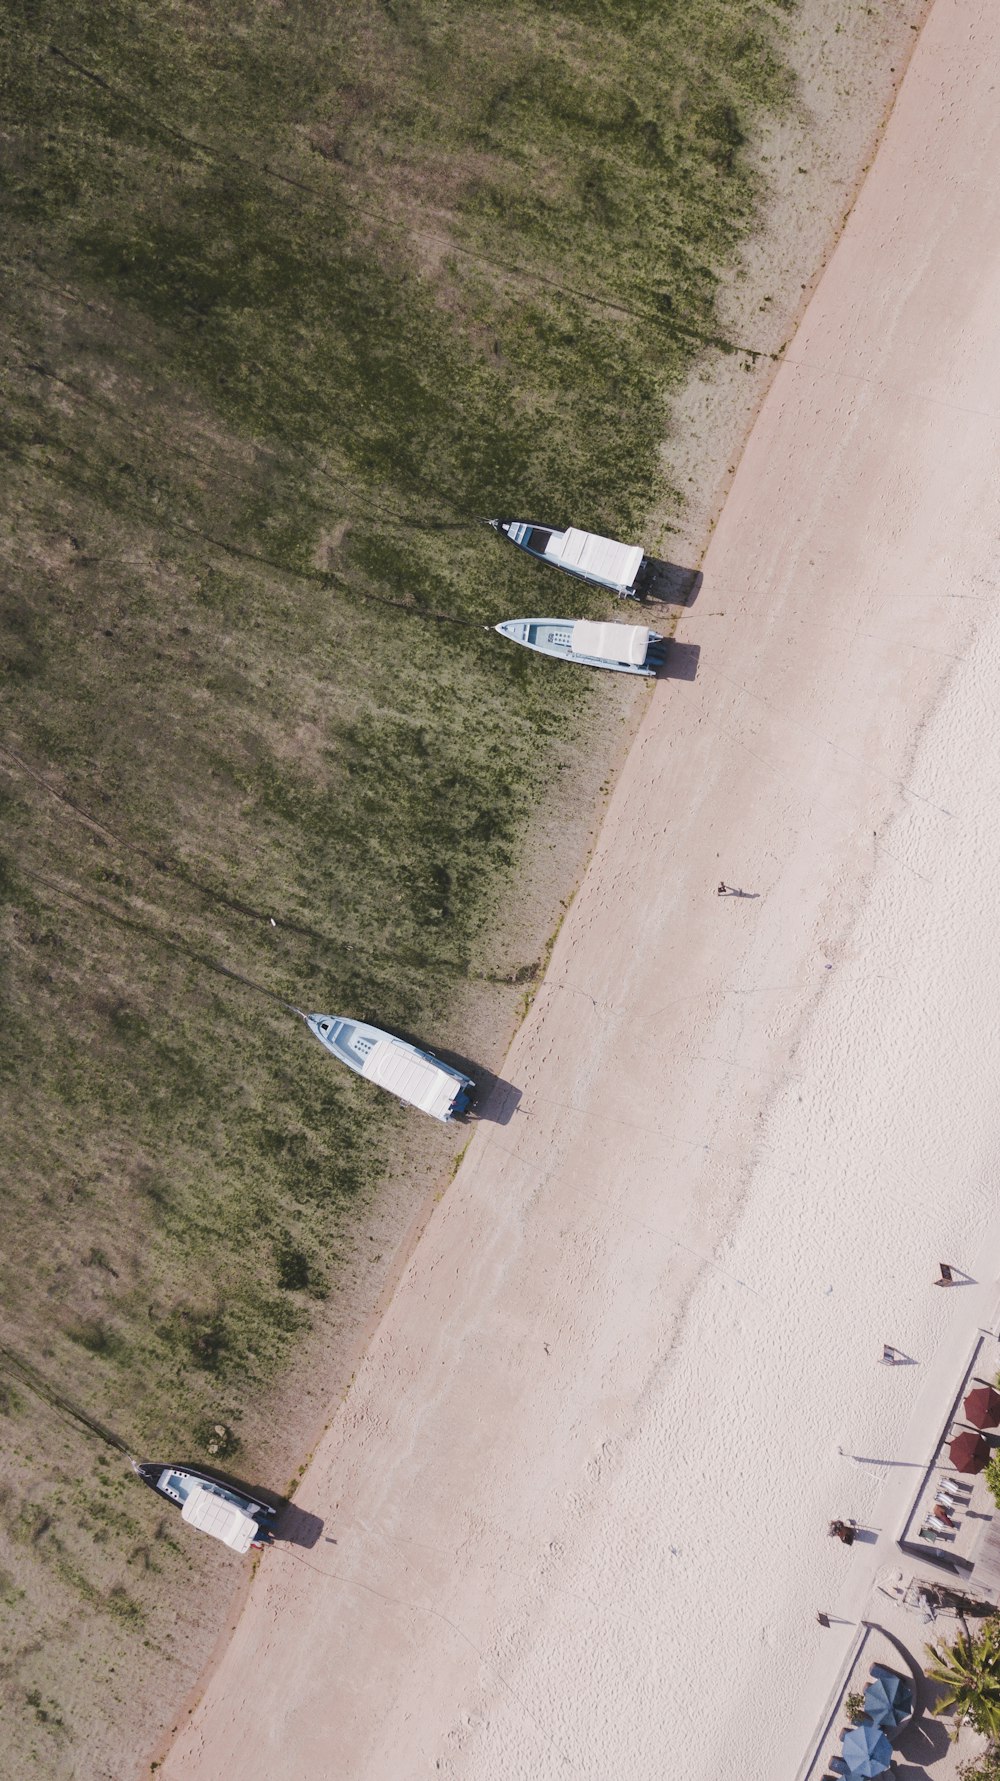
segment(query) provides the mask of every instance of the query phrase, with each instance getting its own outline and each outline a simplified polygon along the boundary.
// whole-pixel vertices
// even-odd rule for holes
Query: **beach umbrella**
[[[991,1450],[990,1446],[983,1436],[970,1431],[962,1432],[952,1440],[949,1451],[950,1463],[956,1470],[967,1473],[976,1473],[984,1469],[989,1459]]]
[[[979,1429],[996,1427],[1000,1422],[1000,1392],[989,1386],[982,1386],[967,1394],[963,1406],[966,1420]]]
[[[848,1774],[852,1781],[880,1776],[889,1769],[892,1753],[892,1747],[884,1732],[878,1726],[862,1724],[850,1727],[844,1734],[842,1746],[843,1758],[847,1765]]]
[[[864,1710],[875,1725],[888,1730],[895,1730],[908,1715],[912,1707],[913,1695],[911,1686],[901,1677],[890,1674],[875,1677],[869,1682],[864,1694]]]

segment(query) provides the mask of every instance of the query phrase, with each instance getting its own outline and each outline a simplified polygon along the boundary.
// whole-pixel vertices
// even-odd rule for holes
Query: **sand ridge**
[[[921,1368],[890,1376],[869,1362],[887,1338],[928,1359],[971,1303],[929,1290],[939,1251],[960,1263],[987,1240],[993,1211],[990,1042],[1000,981],[985,934],[1000,866],[991,815],[996,566],[1000,273],[994,94],[1000,22],[987,4],[937,0],[874,168],[760,415],[708,553],[703,589],[680,634],[701,649],[697,680],[660,683],[536,1003],[504,1069],[523,1097],[505,1125],[483,1120],[450,1192],[432,1220],[297,1499],[326,1523],[311,1553],[269,1552],[227,1654],[161,1772],[168,1777],[525,1777],[622,1775],[716,1781],[793,1772],[813,1702],[800,1679],[814,1655],[819,1689],[827,1662],[812,1619],[867,1561],[824,1539],[828,1513],[877,1516],[881,1470],[843,1469],[836,1441],[889,1458],[913,1408]],[[775,1765],[776,1702],[788,1745]],[[754,894],[718,899],[719,877]]]

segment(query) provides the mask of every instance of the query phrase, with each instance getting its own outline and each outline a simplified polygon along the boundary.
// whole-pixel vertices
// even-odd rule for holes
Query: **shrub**
[[[1000,1744],[991,1744],[986,1751],[977,1757],[960,1763],[958,1767],[958,1781],[1000,1781]]]

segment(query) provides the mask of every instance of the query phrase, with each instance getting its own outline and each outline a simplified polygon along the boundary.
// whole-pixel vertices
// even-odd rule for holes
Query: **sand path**
[[[815,1628],[814,1608],[854,1598],[873,1551],[825,1539],[829,1513],[877,1517],[883,1470],[845,1465],[835,1447],[889,1458],[912,1438],[922,1368],[879,1369],[884,1339],[928,1363],[982,1307],[976,1294],[931,1289],[938,1258],[973,1268],[996,1214],[993,1095],[1000,971],[986,937],[1000,879],[995,742],[1000,416],[1000,14],[990,0],[938,0],[920,40],[874,168],[756,425],[705,563],[705,585],[680,634],[701,651],[697,679],[659,683],[543,987],[505,1067],[523,1097],[504,1123],[483,1123],[412,1261],[297,1499],[326,1523],[314,1549],[268,1553],[227,1653],[160,1773],[174,1781],[391,1781],[420,1776],[756,1781],[793,1772],[838,1641]],[[717,898],[720,877],[755,895]]]

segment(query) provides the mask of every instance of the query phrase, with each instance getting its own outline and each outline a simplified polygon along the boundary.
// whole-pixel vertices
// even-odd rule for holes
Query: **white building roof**
[[[260,1537],[257,1523],[236,1505],[199,1483],[194,1483],[181,1509],[183,1520],[201,1531],[220,1540],[235,1552],[246,1554],[254,1541]]]
[[[650,634],[648,628],[618,624],[578,620],[573,626],[571,650],[574,655],[590,657],[609,662],[641,666],[646,660]]]
[[[459,1087],[459,1078],[451,1071],[431,1060],[416,1053],[394,1038],[388,1037],[378,1041],[368,1054],[362,1067],[361,1074],[410,1104],[439,1119],[445,1119]]]
[[[641,546],[632,546],[595,534],[570,528],[566,532],[553,534],[545,550],[545,557],[568,569],[574,569],[615,588],[632,586],[642,564],[644,553]]]

